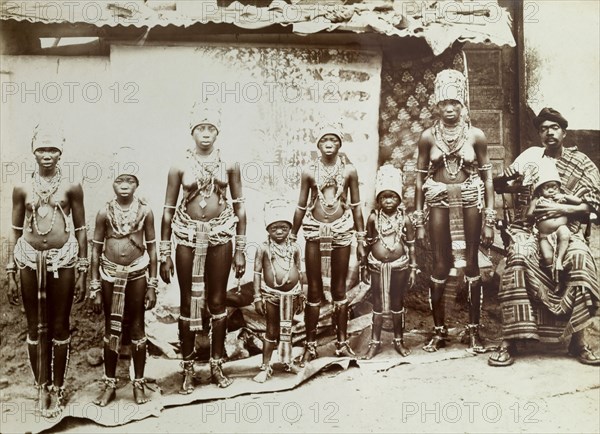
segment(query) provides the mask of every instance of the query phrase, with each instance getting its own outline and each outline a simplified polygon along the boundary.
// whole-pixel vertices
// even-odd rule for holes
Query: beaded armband
[[[172,246],[172,242],[167,240],[161,240],[159,243],[159,262],[164,264],[171,255]]]
[[[12,263],[6,265],[6,273],[9,274],[16,273],[16,265],[13,261]]]
[[[424,212],[421,210],[415,210],[412,214],[411,218],[413,225],[416,228],[425,226],[424,225]]]

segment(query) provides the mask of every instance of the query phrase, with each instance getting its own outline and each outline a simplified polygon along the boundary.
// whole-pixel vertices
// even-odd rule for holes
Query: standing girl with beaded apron
[[[189,395],[194,389],[195,332],[202,330],[206,296],[210,321],[210,359],[211,381],[221,387],[228,387],[232,382],[221,370],[226,353],[224,344],[227,326],[226,293],[229,274],[232,266],[238,279],[245,273],[246,217],[239,164],[225,161],[221,158],[220,150],[214,146],[220,127],[219,112],[199,106],[192,114],[190,130],[195,146],[187,151],[186,159],[169,169],[167,189],[161,228],[161,240],[159,248],[160,276],[168,284],[174,272],[174,266],[171,256],[171,235],[176,244],[175,261],[181,297],[179,329],[184,377],[180,393]],[[183,189],[183,199],[176,205],[180,189]],[[231,201],[226,196],[228,188],[231,195]],[[231,239],[235,237],[235,254]]]
[[[443,292],[451,268],[465,268],[465,277],[468,286],[469,322],[467,326],[468,350],[474,352],[485,352],[479,336],[479,327],[482,299],[482,285],[478,262],[479,243],[488,248],[493,241],[493,229],[495,222],[494,197],[491,166],[488,155],[485,134],[466,120],[467,84],[465,77],[458,71],[449,69],[440,72],[436,77],[434,95],[440,118],[434,125],[423,132],[418,143],[418,152],[415,209],[413,217],[417,240],[423,240],[425,235],[425,223],[424,202],[429,208],[429,234],[433,255],[433,267],[430,286],[430,301],[434,322],[434,335],[424,350],[431,352],[443,347],[447,336],[443,300]],[[482,209],[484,225],[482,229]]]
[[[105,317],[104,358],[105,373],[103,377],[104,390],[93,403],[103,407],[115,399],[117,385],[116,370],[124,323],[123,318],[127,315],[131,339],[134,377],[132,381],[134,400],[138,405],[148,401],[145,389],[144,369],[146,360],[146,342],[144,316],[145,309],[152,309],[156,303],[157,263],[154,218],[152,211],[145,202],[134,195],[139,183],[133,148],[122,147],[119,154],[116,176],[113,185],[115,196],[97,215],[93,241],[91,265],[90,297],[95,312],[99,313],[103,304]],[[149,270],[148,280],[146,274]]]
[[[364,256],[365,231],[358,186],[358,175],[355,167],[338,154],[342,144],[342,132],[334,125],[327,125],[318,133],[317,144],[320,154],[317,161],[309,166],[302,172],[299,201],[294,216],[292,231],[290,236],[294,242],[301,225],[306,239],[305,255],[308,290],[305,312],[306,338],[305,350],[299,361],[301,366],[317,357],[317,345],[316,338],[320,307],[324,290],[331,290],[333,302],[333,316],[332,320],[337,332],[337,338],[335,354],[339,356],[356,356],[347,341],[348,303],[346,296],[346,280],[348,272],[352,237],[355,229],[358,242],[357,253],[358,262],[362,263]]]
[[[33,132],[32,149],[37,165],[33,174],[21,185],[15,186],[13,192],[12,226],[7,271],[9,278],[9,302],[18,305],[18,289],[16,279],[17,266],[20,271],[21,292],[27,320],[27,347],[38,395],[38,409],[43,416],[52,417],[60,413],[64,404],[64,383],[68,367],[70,344],[70,312],[74,298],[77,304],[85,298],[85,282],[89,264],[87,257],[87,242],[82,187],[79,182],[73,182],[63,175],[58,164],[63,151],[64,138],[62,132],[56,127],[38,125]]]
[[[396,351],[405,358],[410,352],[403,339],[405,320],[404,296],[407,290],[414,285],[418,271],[414,249],[415,239],[414,229],[402,203],[402,174],[400,170],[391,165],[385,165],[380,167],[377,173],[375,195],[378,208],[372,212],[367,220],[367,242],[366,249],[368,269],[370,276],[373,307],[371,340],[363,359],[370,360],[381,351],[381,337],[384,315],[391,315],[394,334],[393,344]],[[367,273],[362,272],[363,281],[368,284]]]
[[[294,210],[293,205],[282,199],[268,201],[265,205],[265,226],[268,233],[268,239],[257,248],[254,263],[254,306],[258,314],[266,316],[266,330],[263,348],[263,360],[258,374],[254,377],[254,381],[262,383],[269,379],[273,373],[271,358],[276,345],[280,362],[284,365],[286,371],[296,373],[296,369],[292,361],[292,322],[294,313],[300,309],[300,301],[302,297],[302,288],[300,280],[300,270],[301,252],[299,246],[289,238]]]

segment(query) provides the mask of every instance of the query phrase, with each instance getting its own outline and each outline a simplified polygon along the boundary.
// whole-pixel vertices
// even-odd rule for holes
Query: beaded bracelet
[[[244,252],[246,247],[247,237],[246,235],[236,235],[235,238],[235,250]]]
[[[255,295],[253,301],[253,303],[256,303],[258,301],[262,301],[262,296],[260,295]]]
[[[101,290],[101,281],[98,279],[92,279],[89,286],[90,288],[90,298],[94,298]]]
[[[79,257],[77,258],[76,267],[77,271],[81,273],[87,273],[90,263],[89,264],[89,259],[86,257]]]
[[[290,235],[289,233],[288,237],[292,242],[296,242],[298,238],[297,234],[294,234],[290,232]]]
[[[156,289],[158,286],[159,281],[157,277],[149,277],[147,283],[147,288],[150,289]]]
[[[495,227],[496,219],[497,215],[497,211],[493,209],[487,208],[485,209],[484,210],[484,217],[485,225],[489,227]]]
[[[9,274],[15,273],[16,275],[16,264],[13,262],[9,264],[7,264],[6,269],[6,273]]]
[[[171,256],[172,244],[173,243],[169,240],[161,240],[159,243],[159,262],[164,264],[167,260],[167,258]]]
[[[415,210],[412,214],[412,216],[413,226],[417,228],[419,227],[423,227],[424,225],[424,212],[421,210]]]

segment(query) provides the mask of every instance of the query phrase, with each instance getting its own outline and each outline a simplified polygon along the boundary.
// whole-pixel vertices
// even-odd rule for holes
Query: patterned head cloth
[[[292,219],[295,211],[294,207],[292,203],[286,200],[282,199],[275,199],[265,203],[264,209],[265,227],[266,229],[273,223],[281,221],[287,222],[292,226]]]
[[[219,109],[207,106],[205,103],[196,103],[192,109],[190,120],[190,133],[193,133],[194,129],[199,125],[204,124],[208,124],[213,125],[219,133],[221,129],[221,113]]]
[[[322,126],[318,131],[316,137],[316,142],[318,143],[324,135],[331,134],[336,135],[339,139],[341,144],[343,141],[343,134],[339,125],[334,123],[329,123]]]
[[[40,148],[57,148],[63,154],[65,138],[61,128],[53,124],[43,124],[39,123],[34,129],[32,140],[32,152],[34,152]]]
[[[115,179],[122,175],[129,175],[135,177],[139,186],[139,177],[138,179],[139,169],[138,158],[133,147],[127,146],[121,146],[115,154],[114,159],[114,163],[112,167]]]
[[[389,163],[380,167],[377,173],[375,194],[377,199],[380,193],[387,190],[395,192],[400,198],[402,201],[402,189],[403,185],[402,172]]]
[[[434,97],[436,104],[445,100],[458,100],[463,106],[467,107],[467,82],[465,76],[459,71],[451,69],[446,69],[438,73],[435,80]]]
[[[560,176],[556,166],[553,160],[549,158],[542,158],[538,163],[537,179],[534,184],[534,192],[545,183],[553,181],[557,182],[560,186],[561,182]]]

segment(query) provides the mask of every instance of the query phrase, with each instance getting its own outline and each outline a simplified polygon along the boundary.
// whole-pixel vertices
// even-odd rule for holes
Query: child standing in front
[[[415,235],[412,223],[406,214],[402,202],[402,172],[391,165],[383,165],[378,171],[376,179],[376,195],[377,209],[372,212],[367,221],[367,235],[366,252],[371,284],[371,293],[373,305],[372,334],[368,349],[363,359],[371,359],[381,351],[381,333],[384,314],[391,314],[394,332],[393,344],[396,351],[404,357],[409,355],[410,351],[403,341],[405,321],[404,294],[406,289],[414,285],[416,278],[417,268],[414,245]],[[368,282],[368,276],[362,265],[363,281]]]
[[[271,361],[272,354],[277,342],[280,362],[284,364],[286,371],[291,372],[297,372],[292,360],[292,344],[291,339],[292,319],[302,292],[300,281],[300,248],[289,237],[294,209],[290,203],[282,200],[272,200],[265,205],[265,224],[268,234],[268,238],[256,251],[254,274],[254,306],[258,314],[265,315],[267,325],[263,348],[263,360],[259,373],[254,377],[254,381],[262,383],[269,379],[273,372]]]
[[[105,319],[104,355],[105,376],[103,376],[104,390],[93,403],[103,407],[115,399],[117,383],[116,370],[123,327],[123,314],[128,316],[132,346],[132,358],[135,378],[132,382],[134,400],[138,405],[149,401],[145,391],[144,369],[146,360],[146,340],[144,322],[144,311],[152,308],[156,305],[157,271],[157,261],[153,213],[146,203],[134,195],[139,183],[138,178],[134,174],[137,170],[123,170],[136,168],[134,160],[121,158],[113,187],[116,196],[97,214],[93,243],[91,266],[90,299],[92,300],[95,312],[100,312],[103,304]],[[125,151],[121,150],[121,155],[125,155]]]

